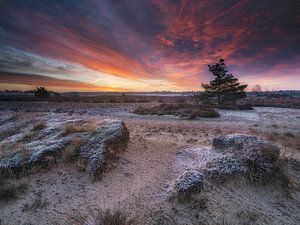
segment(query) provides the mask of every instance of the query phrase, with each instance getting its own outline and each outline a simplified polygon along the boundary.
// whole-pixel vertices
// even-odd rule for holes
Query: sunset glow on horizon
[[[207,82],[212,78],[207,68],[208,64],[214,63],[223,57],[231,73],[243,83],[249,84],[249,89],[258,84],[269,90],[300,90],[300,14],[300,3],[296,0],[281,1],[277,0],[231,0],[227,1],[215,0],[180,0],[176,1],[164,0],[122,0],[118,1],[102,0],[30,1],[13,0],[0,2],[0,90],[28,90],[36,86],[44,86],[55,91],[118,91],[122,92],[137,91],[200,91],[202,82]]]

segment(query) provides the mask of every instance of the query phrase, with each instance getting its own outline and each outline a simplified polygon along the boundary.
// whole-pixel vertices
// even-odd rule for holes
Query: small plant
[[[26,148],[24,144],[25,143],[17,142],[7,142],[9,143],[1,144],[0,147],[0,158],[4,158],[11,157],[17,154],[20,154],[22,156],[26,156],[30,153],[29,152]]]
[[[97,212],[93,214],[95,215],[93,216],[83,216],[79,214],[74,217],[71,217],[67,219],[66,223],[62,224],[65,225],[83,225],[87,224],[104,225],[133,225],[135,224],[135,220],[128,217],[127,213],[120,209],[116,209],[112,210],[111,209],[107,209],[105,210],[97,210]]]
[[[42,198],[42,196],[40,192],[38,193],[37,193],[36,197],[33,201],[29,203],[25,203],[25,205],[23,207],[22,211],[33,211],[40,208],[44,208],[48,206],[49,204],[49,202]]]
[[[293,133],[289,132],[285,133],[285,136],[290,137],[295,137],[295,135]]]
[[[202,195],[198,196],[192,201],[192,205],[194,209],[201,210],[203,210],[207,208],[208,198],[205,196],[200,196]]]
[[[16,186],[12,185],[5,185],[0,187],[0,201],[2,201],[7,202],[12,200],[17,199],[18,195]]]
[[[134,220],[128,218],[127,214],[123,213],[122,210],[119,209],[112,211],[108,209],[107,210],[99,212],[98,217],[100,223],[106,225],[130,225],[134,224]]]
[[[45,128],[46,128],[46,124],[43,122],[41,121],[35,124],[34,125],[33,130],[41,130]]]
[[[267,139],[274,142],[278,139],[278,133],[274,132],[267,134]]]
[[[15,127],[13,128],[9,128],[5,130],[2,130],[0,133],[0,139],[1,141],[7,138],[16,134],[20,131],[20,128]]]
[[[83,142],[83,140],[79,138],[73,138],[70,143],[66,147],[63,151],[62,154],[62,159],[65,161],[69,161],[74,159],[79,155],[80,147],[82,146]]]
[[[28,132],[30,133],[26,133],[20,141],[23,142],[27,142],[31,140],[35,135],[35,133],[33,132]]]
[[[23,183],[18,184],[14,182],[10,181],[11,182],[4,182],[1,184],[0,185],[0,201],[7,202],[17,199],[21,193],[24,193],[27,189],[27,184]]]
[[[93,132],[95,131],[95,127],[89,124],[67,124],[64,128],[63,132],[62,132],[61,136],[64,136],[75,133],[89,132]]]
[[[50,94],[48,90],[44,87],[35,87],[37,88],[33,90],[34,94],[35,97],[38,98],[42,99],[46,99],[50,97]]]

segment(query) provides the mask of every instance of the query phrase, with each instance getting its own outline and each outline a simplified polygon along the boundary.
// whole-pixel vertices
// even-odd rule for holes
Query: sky
[[[241,83],[249,85],[248,90],[256,84],[260,84],[264,90],[300,90],[300,0],[146,0],[0,0],[0,90],[28,90],[38,86],[44,86],[51,90],[64,92],[69,91],[180,91],[201,90],[201,84],[213,79],[206,66],[224,58],[231,73],[239,79]]]

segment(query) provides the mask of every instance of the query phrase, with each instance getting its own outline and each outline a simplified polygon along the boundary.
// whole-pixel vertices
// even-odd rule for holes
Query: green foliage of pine
[[[203,89],[204,88],[206,95],[210,96],[211,97],[217,97],[217,100],[218,106],[223,105],[229,104],[233,104],[237,101],[235,100],[241,99],[246,97],[246,92],[244,91],[247,87],[249,85],[242,85],[237,81],[239,80],[232,75],[233,74],[227,73],[229,72],[225,64],[225,63],[224,59],[220,59],[218,63],[212,65],[208,65],[209,70],[215,78],[207,84],[202,84]]]

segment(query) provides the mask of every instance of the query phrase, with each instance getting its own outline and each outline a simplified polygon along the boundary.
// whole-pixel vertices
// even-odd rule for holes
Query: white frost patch
[[[242,111],[234,110],[218,110],[218,112],[222,115],[220,116],[227,120],[231,120],[232,118],[237,119],[246,120],[251,122],[252,121],[259,121],[260,117],[256,110],[257,109],[252,110],[240,110]]]
[[[189,148],[182,150],[179,154],[178,152],[177,158],[175,162],[175,170],[181,173],[184,168],[185,172],[187,170],[197,170],[202,169],[205,167],[206,163],[210,161],[215,158],[221,157],[223,155],[215,151],[210,148],[200,147],[192,147],[194,148]]]

